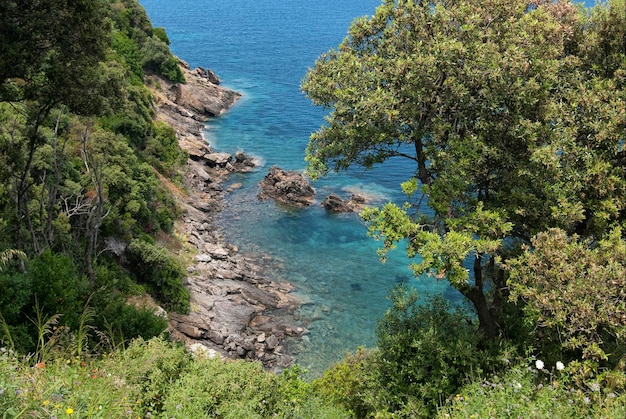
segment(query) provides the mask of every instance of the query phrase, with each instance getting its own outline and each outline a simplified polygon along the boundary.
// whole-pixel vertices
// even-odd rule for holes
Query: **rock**
[[[216,244],[210,243],[205,243],[203,248],[207,251],[206,252],[210,254],[212,258],[223,260],[227,259],[230,253],[228,250],[221,246]]]
[[[263,180],[260,181],[261,191],[258,195],[259,199],[267,199],[271,198],[280,203],[296,207],[305,207],[312,204],[315,193],[308,180],[301,174],[294,171],[285,171],[276,166],[273,166]]]
[[[225,167],[232,160],[232,156],[228,153],[211,153],[203,156],[204,159],[209,167]]]
[[[273,350],[274,349],[278,346],[279,342],[279,339],[273,334],[266,338],[266,345],[267,349]]]
[[[365,197],[361,195],[357,194],[352,194],[350,200],[351,201],[357,204],[365,204],[367,201]]]
[[[240,333],[244,331],[253,317],[256,311],[254,307],[244,302],[240,303],[228,300],[222,300],[214,302],[213,311],[215,315],[213,321],[221,325],[223,329],[236,333]]]
[[[205,80],[206,84],[192,83],[180,83],[174,84],[169,88],[168,97],[177,105],[182,108],[196,115],[194,119],[200,120],[221,115],[224,111],[228,107],[237,100],[240,95],[235,92],[221,88]]]
[[[220,80],[216,74],[212,71],[209,69],[207,69],[206,72],[206,76],[209,82],[215,84],[215,85],[219,85],[220,84]]]
[[[352,212],[356,212],[361,211],[367,202],[366,198],[360,195],[356,194],[352,194],[349,200],[346,201],[336,194],[332,193],[326,197],[322,204],[325,208],[327,210],[338,213]]]
[[[207,263],[211,261],[211,256],[207,254],[199,254],[195,256],[195,260],[198,262],[200,262]]]
[[[207,358],[211,359],[218,358],[222,358],[219,352],[200,343],[193,343],[187,346],[190,353],[196,358]]]
[[[182,323],[178,325],[178,330],[190,337],[195,339],[200,338],[203,336],[203,332],[198,328],[194,326],[187,324]]]
[[[326,197],[322,203],[325,209],[330,211],[339,213],[346,212],[352,212],[352,208],[348,204],[347,202],[337,195],[332,193]]]
[[[295,359],[282,353],[281,341],[286,338],[286,329],[294,336],[303,336],[307,331],[297,325],[285,325],[282,315],[298,305],[298,300],[288,294],[294,288],[288,284],[276,284],[264,277],[262,271],[270,263],[257,257],[245,256],[237,253],[237,249],[223,241],[213,223],[213,217],[220,209],[224,192],[222,186],[232,171],[245,172],[261,165],[257,160],[238,151],[234,156],[214,151],[202,136],[204,121],[225,111],[241,96],[237,93],[220,87],[218,78],[209,70],[202,68],[190,70],[187,64],[181,62],[187,84],[177,85],[151,74],[157,118],[173,127],[180,146],[189,156],[184,177],[185,188],[175,189],[174,194],[183,212],[183,222],[176,224],[177,233],[196,248],[197,253],[187,270],[188,274],[183,283],[190,292],[190,314],[169,313],[169,330],[171,338],[186,342],[190,352],[201,353],[206,351],[223,356],[257,359],[269,370],[275,370],[292,365]],[[295,182],[295,191],[286,186],[287,194],[294,194],[298,189],[307,190],[304,177]],[[264,342],[258,342],[259,334],[264,334]],[[313,192],[309,185],[309,193],[312,201]],[[117,243],[109,246],[115,250]]]

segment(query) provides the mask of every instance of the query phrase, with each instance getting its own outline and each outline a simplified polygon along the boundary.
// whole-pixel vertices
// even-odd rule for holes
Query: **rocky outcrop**
[[[323,206],[329,211],[338,213],[353,212],[357,212],[361,211],[364,207],[366,203],[366,199],[362,196],[357,194],[352,194],[349,200],[345,200],[336,194],[332,193],[326,197],[322,203],[322,207]]]
[[[157,118],[172,126],[176,132],[181,148],[186,151],[192,156],[202,156],[211,152],[207,144],[202,137],[203,125],[209,118],[219,116],[228,109],[241,97],[240,93],[221,87],[216,82],[218,77],[212,77],[208,71],[200,68],[191,71],[188,65],[181,61],[181,67],[186,80],[186,84],[174,83],[164,78],[152,75],[148,80],[148,84],[154,86],[153,92],[157,111]]]
[[[306,178],[300,173],[293,171],[285,171],[276,166],[272,166],[268,173],[260,183],[261,191],[258,196],[262,200],[271,198],[282,204],[297,207],[305,207],[311,205],[313,202],[315,192]]]
[[[202,348],[212,355],[259,360],[269,369],[282,369],[292,364],[295,359],[285,353],[283,342],[286,337],[307,334],[307,329],[287,323],[282,320],[299,305],[299,301],[289,293],[294,289],[290,284],[273,282],[263,276],[264,266],[252,256],[240,254],[237,248],[224,242],[214,224],[213,216],[220,210],[224,194],[222,183],[233,171],[247,171],[255,168],[255,161],[240,151],[234,156],[212,150],[202,137],[203,121],[213,115],[219,115],[234,103],[239,94],[217,86],[204,69],[190,71],[187,65],[185,72],[187,86],[173,85],[161,79],[153,79],[153,85],[161,85],[161,94],[157,89],[157,117],[174,127],[182,149],[190,153],[184,177],[186,191],[182,191],[174,186],[170,187],[183,211],[182,219],[176,223],[176,231],[193,250],[195,256],[188,266],[185,284],[190,293],[191,311],[187,314],[170,313],[170,336],[184,342],[195,351],[203,352]]]

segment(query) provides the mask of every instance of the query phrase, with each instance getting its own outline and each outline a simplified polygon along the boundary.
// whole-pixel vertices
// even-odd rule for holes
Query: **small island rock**
[[[280,203],[296,207],[303,207],[310,206],[313,202],[315,192],[306,178],[300,173],[293,171],[286,171],[276,166],[273,166],[263,180],[260,181],[261,191],[258,195],[259,199],[267,199],[271,198]]]

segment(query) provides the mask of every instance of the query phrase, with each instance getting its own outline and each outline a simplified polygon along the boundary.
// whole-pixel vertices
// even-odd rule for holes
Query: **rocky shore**
[[[220,115],[233,105],[240,96],[237,92],[219,86],[219,81],[213,73],[201,68],[191,70],[187,64],[181,61],[187,84],[173,84],[166,80],[154,77],[149,81],[155,88],[157,118],[169,124],[175,129],[181,148],[190,154],[184,176],[185,192],[172,188],[183,211],[182,219],[177,223],[177,233],[192,247],[194,256],[187,267],[186,286],[190,292],[191,310],[188,314],[170,313],[170,333],[173,338],[184,341],[193,350],[201,350],[227,357],[260,360],[267,369],[280,369],[290,366],[296,360],[284,352],[283,342],[288,337],[295,337],[308,333],[305,328],[284,322],[284,318],[298,307],[300,301],[291,294],[293,287],[288,283],[277,283],[263,277],[263,261],[252,256],[241,254],[236,247],[224,241],[214,223],[214,216],[220,209],[225,192],[221,185],[231,172],[251,170],[255,163],[240,153],[234,156],[211,149],[202,136],[205,120]]]

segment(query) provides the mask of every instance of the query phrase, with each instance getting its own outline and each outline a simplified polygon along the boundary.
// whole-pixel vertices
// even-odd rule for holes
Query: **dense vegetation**
[[[624,390],[626,358],[626,223],[626,172],[624,144],[626,135],[626,5],[623,0],[610,0],[585,11],[566,0],[438,0],[384,0],[373,17],[356,19],[342,45],[319,58],[302,83],[303,90],[315,103],[330,109],[326,124],[311,136],[306,156],[312,176],[357,165],[367,167],[401,158],[413,162],[415,169],[401,186],[408,199],[402,206],[392,203],[362,213],[372,236],[382,241],[381,256],[398,245],[405,246],[416,277],[449,281],[472,309],[470,330],[463,330],[461,318],[447,318],[436,304],[428,313],[400,311],[401,316],[390,323],[385,318],[379,341],[378,371],[393,397],[382,405],[407,414],[430,414],[469,374],[475,379],[505,372],[502,358],[534,356],[549,366],[562,361],[575,373],[578,387],[613,395]],[[443,332],[432,322],[432,316],[440,317],[436,324],[447,324]],[[401,320],[408,331],[394,325]]]
[[[391,307],[378,324],[376,349],[360,349],[312,381],[303,379],[297,367],[277,375],[263,371],[258,364],[194,358],[181,347],[158,337],[166,323],[146,309],[127,304],[129,296],[148,292],[169,310],[188,310],[181,265],[157,240],[171,233],[177,213],[174,202],[158,181],[157,173],[176,178],[182,156],[171,128],[153,121],[151,96],[143,81],[152,72],[183,83],[165,31],[152,26],[136,0],[77,0],[72,2],[11,0],[0,3],[0,365],[0,412],[6,417],[329,417],[425,418],[576,417],[619,418],[626,416],[626,253],[624,144],[626,137],[626,3],[612,0],[585,11],[568,1],[486,0],[384,0],[372,18],[356,19],[341,46],[319,58],[303,82],[303,90],[316,103],[329,108],[328,123],[312,136],[306,156],[313,176],[359,164],[369,167],[396,158],[410,158],[416,165],[402,186],[408,197],[406,205],[389,204],[363,213],[373,236],[385,244],[380,255],[401,243],[415,260],[414,272],[425,280],[447,280],[467,299],[467,307],[453,307],[438,296],[426,301],[402,286],[390,293]]]
[[[154,238],[161,233],[170,234],[178,213],[174,201],[158,180],[157,171],[174,179],[184,158],[171,128],[155,121],[150,90],[144,85],[144,74],[157,74],[180,82],[184,81],[177,60],[170,52],[164,31],[153,28],[143,9],[135,0],[59,2],[58,1],[4,1],[0,7],[0,252],[19,256],[0,271],[0,320],[12,337],[13,344],[19,351],[33,351],[35,343],[35,328],[31,321],[39,314],[46,316],[60,315],[59,324],[76,330],[83,307],[94,309],[93,326],[127,339],[142,335],[148,337],[160,334],[166,326],[164,319],[153,316],[149,309],[125,304],[128,296],[149,291],[166,308],[184,311],[188,308],[188,297],[181,283],[183,273],[177,261],[158,245]]]

